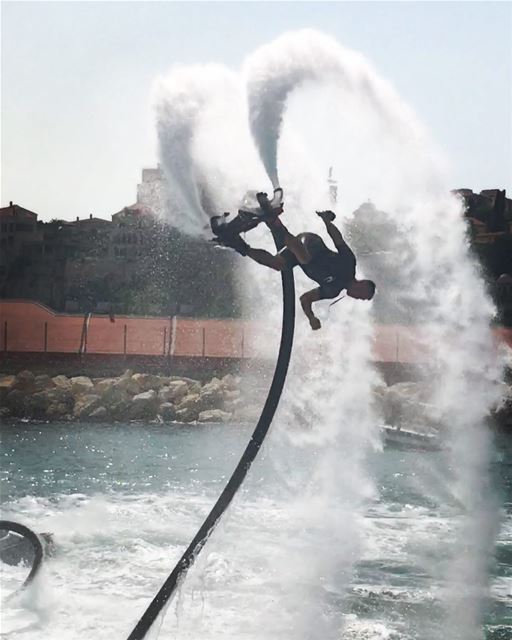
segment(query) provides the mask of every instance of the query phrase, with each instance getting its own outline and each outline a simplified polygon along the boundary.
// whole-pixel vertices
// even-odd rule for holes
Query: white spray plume
[[[492,548],[496,510],[487,500],[488,473],[491,451],[485,418],[498,398],[503,363],[494,348],[490,326],[494,312],[470,252],[461,203],[451,195],[446,170],[447,162],[429,139],[414,113],[359,55],[341,47],[335,41],[316,32],[304,31],[285,35],[255,52],[246,63],[251,130],[267,173],[274,184],[279,182],[278,167],[297,164],[286,150],[287,120],[301,121],[305,137],[312,126],[317,134],[311,138],[311,166],[317,160],[347,168],[346,179],[366,188],[360,200],[369,195],[388,212],[399,240],[389,255],[380,256],[388,268],[375,273],[379,295],[396,294],[414,300],[414,321],[420,322],[425,343],[430,352],[431,399],[427,405],[435,409],[423,418],[443,422],[446,440],[450,442],[446,463],[451,472],[446,478],[465,515],[452,548],[452,563],[438,567],[451,586],[445,600],[448,638],[479,639],[488,578],[487,561]],[[372,369],[364,357],[339,361],[349,379],[356,377],[369,398]],[[310,397],[297,378],[298,391],[292,400],[300,411],[312,416],[319,396]],[[347,456],[360,457],[370,440],[371,426],[367,415],[356,427],[367,434]],[[383,274],[403,271],[408,275],[408,285],[402,293]],[[350,333],[350,340],[364,345],[372,331],[361,327]],[[340,416],[351,410],[350,399],[341,394],[338,410]],[[355,491],[351,497],[352,512],[357,513],[364,495]],[[339,336],[351,322],[339,308]],[[311,225],[300,210],[293,212],[292,221],[300,220],[306,229]],[[360,480],[365,481],[360,464],[352,466]],[[468,593],[467,584],[479,586]],[[319,565],[322,551],[317,549]],[[287,111],[293,105],[295,113]],[[331,546],[325,552],[332,555]]]
[[[284,114],[290,94],[307,82],[332,83],[346,92],[361,95],[379,114],[381,118],[394,128],[394,136],[424,137],[423,127],[411,116],[412,112],[406,104],[399,100],[392,88],[379,77],[361,54],[343,47],[335,39],[310,29],[284,34],[272,42],[260,48],[247,59],[245,66],[247,82],[250,127],[263,163],[275,188],[279,183],[277,164],[278,146]],[[387,109],[391,98],[393,102],[393,109]],[[410,125],[407,131],[402,130],[406,122]]]
[[[214,109],[219,100],[230,99],[236,90],[237,85],[234,74],[221,65],[210,64],[208,65],[184,66],[174,67],[166,77],[158,79],[154,89],[160,159],[169,189],[170,205],[173,215],[172,223],[186,233],[203,235],[208,224],[211,202],[211,195],[208,191],[208,178],[202,170],[200,161],[201,149],[197,154],[196,137],[204,123],[205,114],[210,110]],[[221,140],[217,140],[219,154],[222,153]]]
[[[436,410],[431,417],[442,421],[451,446],[447,454],[447,482],[463,513],[449,565],[438,565],[450,587],[445,601],[448,638],[478,639],[488,574],[486,563],[493,541],[495,508],[486,501],[487,469],[491,453],[484,419],[497,398],[502,363],[493,350],[490,323],[494,310],[471,258],[460,203],[450,195],[445,162],[412,111],[359,54],[341,47],[335,40],[310,30],[285,35],[255,52],[246,63],[250,128],[265,168],[274,186],[282,179],[286,197],[285,222],[296,232],[320,226],[312,211],[316,198],[324,208],[326,190],[320,175],[330,164],[341,168],[346,188],[362,200],[369,196],[390,215],[398,240],[390,253],[381,255],[387,269],[378,270],[378,261],[372,260],[379,296],[396,295],[398,309],[402,293],[393,284],[393,273],[406,272],[408,285],[406,293],[415,303],[414,320],[421,319],[426,344],[430,348],[432,391],[429,405]],[[321,335],[298,336],[298,342],[306,342],[311,352],[302,360],[297,352],[279,424],[284,422],[291,447],[315,446],[319,453],[312,459],[302,501],[294,507],[304,530],[310,531],[302,542],[303,583],[289,592],[299,610],[305,597],[315,593],[310,613],[301,615],[292,637],[310,637],[320,615],[322,635],[335,638],[340,626],[339,613],[324,609],[321,593],[309,589],[333,568],[342,568],[345,587],[361,551],[350,543],[361,535],[358,518],[374,486],[364,458],[375,442],[376,417],[367,402],[378,379],[369,357],[374,321],[366,304],[345,300],[333,313]],[[259,188],[261,176],[246,129],[235,112],[245,110],[234,76],[219,66],[176,68],[160,87],[158,103],[160,147],[163,167],[181,201],[179,225],[190,232],[201,232],[207,220],[204,189],[228,204],[246,186]],[[265,297],[268,310],[279,309],[279,289],[275,274],[269,272]],[[308,438],[298,432],[296,425],[305,421],[313,428]],[[298,568],[292,552],[282,571]],[[256,280],[266,281],[259,266],[250,268]],[[273,313],[267,314],[267,325],[274,326]],[[299,291],[309,285],[299,276]],[[480,586],[468,594],[467,583]]]

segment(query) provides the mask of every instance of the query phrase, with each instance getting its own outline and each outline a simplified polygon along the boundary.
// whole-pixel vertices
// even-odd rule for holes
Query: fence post
[[[8,330],[7,328],[8,324],[6,320],[4,323],[4,350],[6,353],[8,349],[7,344]]]
[[[400,336],[398,330],[396,333],[396,354],[395,356],[397,364],[399,361],[399,346]]]
[[[127,352],[127,326],[125,322],[124,327],[123,346],[123,352],[125,356]]]
[[[202,356],[205,357],[205,353],[206,337],[206,330],[204,326],[202,328]]]
[[[246,326],[242,325],[241,348],[241,359],[245,358],[244,357],[244,353],[245,337],[245,327]]]
[[[162,355],[165,356],[166,354],[166,350],[167,332],[167,327],[164,326],[163,343],[163,350]]]
[[[48,334],[48,324],[46,321],[44,324],[44,351],[46,354],[47,350]]]

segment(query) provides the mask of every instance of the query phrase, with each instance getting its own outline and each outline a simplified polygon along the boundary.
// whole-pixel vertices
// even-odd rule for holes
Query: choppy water
[[[226,425],[187,426],[31,424],[11,423],[2,426],[2,518],[18,520],[37,531],[53,531],[58,549],[30,589],[8,601],[6,596],[16,583],[20,569],[2,566],[2,636],[8,638],[67,640],[126,638],[224,486],[248,439],[249,427]],[[286,460],[286,468],[300,475],[312,450],[290,451],[272,440],[262,453],[228,515],[202,553],[160,626],[152,631],[151,637],[186,639],[242,638],[252,640],[326,637],[320,632],[299,633],[300,622],[309,602],[299,594],[315,593],[314,601],[322,603],[320,617],[340,618],[339,637],[354,640],[444,639],[441,600],[446,589],[436,569],[450,549],[451,534],[463,515],[447,494],[445,504],[424,490],[426,477],[430,483],[443,463],[442,454],[388,451],[375,453],[370,465],[379,494],[367,506],[362,522],[358,561],[347,593],[331,579],[306,584],[308,573],[300,566],[301,550],[315,542],[315,525],[298,530],[291,513],[293,497],[276,459]],[[497,440],[493,474],[496,494],[504,509],[492,567],[492,579],[485,633],[492,640],[512,639],[512,443],[504,437]]]

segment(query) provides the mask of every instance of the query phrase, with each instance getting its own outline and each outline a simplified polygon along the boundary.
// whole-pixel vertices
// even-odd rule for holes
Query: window
[[[13,236],[9,236],[8,239],[8,246],[12,247],[14,243],[14,238]]]

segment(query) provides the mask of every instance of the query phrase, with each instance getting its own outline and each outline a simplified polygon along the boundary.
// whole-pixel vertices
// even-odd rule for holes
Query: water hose
[[[243,482],[252,463],[258,454],[271,424],[283,390],[292,350],[295,321],[295,293],[293,269],[286,269],[281,272],[282,282],[283,306],[282,325],[280,346],[273,377],[266,401],[257,424],[248,444],[237,466],[222,493],[190,544],[128,637],[128,640],[142,640],[165,605],[174,593],[205,544]],[[279,230],[271,229],[277,250],[281,250],[285,246]]]
[[[30,584],[37,574],[41,566],[44,556],[44,550],[42,541],[38,535],[26,526],[12,521],[4,520],[0,520],[0,531],[5,531],[8,533],[15,533],[21,536],[31,544],[34,552],[34,558],[31,569],[21,588],[25,588],[29,584]]]

